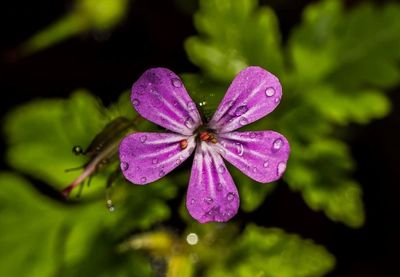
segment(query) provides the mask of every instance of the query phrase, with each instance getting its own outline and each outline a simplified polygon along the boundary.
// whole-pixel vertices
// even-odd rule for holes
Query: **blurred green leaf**
[[[91,141],[102,129],[108,121],[100,102],[85,91],[81,90],[74,93],[69,100],[59,99],[36,100],[12,110],[5,118],[4,129],[8,145],[6,158],[9,164],[16,169],[25,172],[58,188],[63,188],[79,175],[78,171],[66,173],[65,170],[83,165],[87,162],[87,158],[80,156],[75,156],[72,152],[73,145],[80,145],[85,149]],[[93,179],[93,186],[105,186],[105,178],[98,176]]]
[[[194,18],[195,24],[201,35],[196,37],[189,38],[185,43],[186,50],[191,61],[202,68],[205,74],[218,79],[229,81],[242,69],[248,65],[259,65],[268,68],[277,75],[283,72],[283,63],[280,45],[280,37],[277,20],[274,12],[270,9],[266,7],[257,10],[257,0],[239,0],[235,1],[227,0],[202,0],[200,3],[200,11],[196,13]]]
[[[280,105],[271,115],[246,127],[247,130],[273,129],[288,137],[292,150],[285,179],[292,189],[301,192],[308,205],[315,210],[321,210],[330,218],[353,227],[360,227],[364,221],[361,187],[351,177],[353,162],[344,142],[345,138],[338,126],[347,126],[351,123],[365,124],[374,119],[384,117],[390,110],[390,102],[382,90],[400,82],[399,62],[400,58],[400,7],[397,3],[376,7],[368,2],[346,11],[339,0],[326,0],[311,4],[305,9],[302,22],[290,35],[285,50],[281,46],[277,20],[273,12],[267,7],[257,7],[257,0],[223,1],[200,1],[200,8],[194,19],[199,35],[188,39],[185,44],[187,53],[192,62],[200,67],[206,78],[217,84],[200,91],[204,99],[228,85],[238,71],[249,65],[259,65],[279,76],[283,87],[284,96]],[[251,211],[259,205],[267,194],[265,189],[251,184],[249,180],[235,173],[235,180],[239,185],[244,210]],[[199,76],[194,79],[188,79],[189,87],[203,77]]]
[[[83,276],[75,273],[86,273],[102,276],[128,276],[150,276],[150,270],[148,262],[137,253],[118,253],[114,250],[116,238],[113,232],[121,218],[121,213],[109,213],[102,202],[94,202],[89,204],[69,205],[58,203],[36,192],[28,182],[19,176],[9,173],[0,173],[0,211],[1,215],[0,220],[1,229],[0,242],[2,246],[0,250],[0,266],[4,276]]]
[[[295,73],[304,78],[314,80],[325,80],[343,88],[357,88],[361,85],[370,85],[383,88],[390,87],[399,82],[400,73],[397,61],[400,59],[400,54],[398,50],[400,46],[400,24],[399,20],[400,6],[396,4],[388,4],[382,7],[377,7],[367,2],[349,11],[345,11],[340,0],[327,0],[308,6],[304,13],[303,22],[293,33],[290,40],[289,47],[293,62]]]
[[[298,235],[288,234],[279,229],[271,228],[261,228],[254,225],[248,225],[242,235],[229,245],[229,251],[225,251],[225,262],[218,264],[218,263],[211,265],[211,269],[207,271],[207,276],[284,276],[321,276],[333,269],[335,262],[335,258],[323,247],[315,244],[311,241],[302,239]]]
[[[35,34],[25,42],[21,46],[18,54],[27,55],[37,52],[78,34],[89,31],[105,32],[109,30],[119,23],[124,17],[128,9],[129,0],[76,0],[76,3],[71,11],[43,30]]]

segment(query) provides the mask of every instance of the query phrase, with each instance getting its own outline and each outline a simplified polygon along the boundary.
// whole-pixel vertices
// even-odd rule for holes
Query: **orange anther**
[[[188,141],[185,139],[184,139],[179,142],[181,149],[186,149],[188,145]]]
[[[210,136],[210,134],[208,132],[204,131],[200,133],[200,138],[202,141],[206,141],[209,140]]]

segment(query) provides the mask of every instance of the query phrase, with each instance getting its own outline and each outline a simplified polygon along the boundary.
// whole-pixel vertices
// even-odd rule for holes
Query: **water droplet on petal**
[[[217,191],[222,191],[223,189],[223,187],[222,183],[218,183],[216,187]]]
[[[147,180],[147,178],[145,177],[143,177],[139,180],[143,183],[145,183]]]
[[[257,172],[257,168],[255,167],[254,166],[252,170],[254,174],[255,173]]]
[[[187,108],[189,112],[190,111],[196,110],[196,105],[193,101],[189,101],[187,104]]]
[[[226,151],[222,148],[218,148],[218,153],[222,154],[220,155],[225,155],[226,153]]]
[[[256,133],[252,132],[250,132],[250,138],[254,139],[256,137]]]
[[[248,111],[248,107],[246,105],[242,105],[242,106],[237,107],[235,111],[235,116],[240,116],[244,114]]]
[[[248,124],[248,122],[247,118],[243,117],[241,117],[239,121],[239,124],[243,126]]]
[[[275,89],[272,87],[268,87],[265,91],[266,96],[269,97],[273,96],[275,93]]]
[[[209,205],[213,203],[213,199],[210,197],[206,197],[205,199],[204,197],[204,201],[206,204],[210,204]]]
[[[132,101],[133,106],[135,106],[135,107],[140,105],[140,101],[138,99],[134,98]]]
[[[275,104],[276,103],[280,102],[280,98],[278,97],[276,98],[275,98],[274,102],[275,100]]]
[[[147,136],[145,135],[144,135],[140,137],[140,141],[143,143],[147,140]]]
[[[279,138],[277,139],[273,142],[273,149],[274,151],[278,151],[283,145],[283,140]]]
[[[188,117],[185,121],[184,123],[186,127],[190,129],[193,128],[194,124],[194,122],[192,118],[190,117]]]
[[[130,165],[126,162],[121,162],[120,164],[121,170],[125,171],[128,170],[129,166]]]
[[[218,172],[222,174],[225,173],[226,169],[223,165],[220,165],[218,168]]]
[[[181,87],[182,86],[182,82],[177,78],[172,78],[171,81],[172,85],[177,88]]]
[[[265,161],[263,164],[263,167],[266,168],[269,166],[269,161]]]
[[[161,177],[165,175],[165,173],[162,169],[159,173],[159,177]]]
[[[244,148],[242,144],[240,143],[235,143],[236,151],[239,156],[243,156],[244,150]]]
[[[282,175],[286,168],[286,163],[284,162],[280,162],[277,167],[277,172],[278,176]]]
[[[179,165],[181,162],[180,158],[179,160],[178,158],[175,163],[177,165]]]
[[[190,204],[194,205],[193,204],[195,203],[195,199],[193,197],[190,202]]]
[[[231,192],[229,192],[226,197],[226,199],[230,202],[232,202],[235,198],[236,197],[235,193]]]
[[[154,164],[158,163],[158,159],[157,158],[153,158],[152,161],[153,165]]]

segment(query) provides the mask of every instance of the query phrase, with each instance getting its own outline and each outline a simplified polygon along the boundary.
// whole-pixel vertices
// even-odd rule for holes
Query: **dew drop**
[[[218,168],[218,172],[222,174],[225,173],[226,169],[223,165],[220,165]]]
[[[240,143],[235,143],[236,151],[239,156],[243,156],[244,150],[244,148],[242,144]]]
[[[268,97],[272,97],[275,93],[275,89],[272,87],[268,87],[265,91],[266,96]]]
[[[187,104],[187,108],[189,112],[190,111],[196,110],[196,105],[193,101],[189,101]]]
[[[277,99],[276,97],[274,101],[276,102],[274,103],[278,103],[280,100],[280,99],[278,96]]]
[[[124,171],[128,170],[129,166],[130,165],[126,162],[121,162],[120,167],[122,168],[120,169]]]
[[[243,126],[248,124],[248,122],[247,118],[243,117],[241,117],[239,121],[240,125],[242,125]]]
[[[281,176],[285,170],[286,168],[286,163],[284,162],[280,162],[277,167],[277,172],[278,176]]]
[[[143,143],[147,140],[147,136],[145,135],[144,135],[140,137],[140,141]]]
[[[157,158],[153,158],[152,161],[153,164],[157,164],[158,163],[158,159]]]
[[[178,158],[175,163],[177,165],[179,165],[181,162],[180,158],[179,160]]]
[[[186,127],[190,129],[193,128],[194,122],[192,118],[190,117],[188,117],[185,121],[184,123]]]
[[[145,183],[147,180],[147,178],[145,177],[141,177],[140,181],[143,183]]]
[[[235,116],[240,116],[244,114],[248,111],[248,107],[246,105],[242,105],[242,106],[237,107],[235,111]]]
[[[206,197],[205,199],[204,197],[204,202],[207,204],[211,205],[213,203],[213,199],[210,197]]]
[[[273,149],[274,151],[278,151],[283,146],[283,142],[282,139],[279,138],[277,139],[273,142]]]
[[[226,199],[230,202],[232,202],[235,198],[236,197],[235,193],[231,192],[229,192],[226,197]]]
[[[222,183],[218,183],[216,187],[217,191],[222,191],[223,189],[223,187]]]
[[[114,205],[110,205],[108,208],[109,212],[114,212],[115,210],[115,206]]]
[[[252,171],[254,172],[252,173],[257,173],[257,168],[255,167],[253,167]]]
[[[194,205],[193,204],[195,203],[195,199],[193,197],[190,202],[190,204]]]
[[[256,137],[256,133],[252,132],[250,132],[250,138],[253,139]]]
[[[135,106],[135,107],[140,105],[140,101],[138,99],[134,98],[132,101],[133,106]]]
[[[171,81],[172,85],[177,88],[181,87],[182,86],[182,82],[177,78],[172,78]]]
[[[269,166],[269,161],[265,161],[263,164],[263,167],[266,168]]]
[[[159,177],[161,177],[165,175],[165,173],[162,169],[159,173]]]

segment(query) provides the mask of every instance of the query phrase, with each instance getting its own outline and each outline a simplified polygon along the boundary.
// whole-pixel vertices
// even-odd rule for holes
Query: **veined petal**
[[[165,68],[153,68],[148,70],[133,84],[131,96],[131,100],[134,107],[141,116],[171,131],[181,134],[188,135],[192,135],[194,130],[202,123],[196,105],[189,96],[180,78],[173,72]]]
[[[280,102],[282,94],[282,87],[277,77],[260,67],[252,66],[241,71],[232,82],[209,124],[209,126],[219,133],[223,133],[235,130],[255,121],[265,116],[274,110]]]
[[[189,157],[194,150],[195,146],[195,141],[193,136],[185,136],[172,133],[134,133],[125,137],[122,141],[119,148],[119,153],[121,165],[121,169],[126,179],[135,184],[146,184],[155,181],[159,179],[174,169]]]
[[[219,134],[217,139],[218,143],[214,145],[218,152],[228,161],[249,177],[261,183],[266,183],[274,181],[280,178],[283,174],[286,168],[287,161],[290,153],[290,147],[286,138],[282,135],[273,131],[255,131],[253,132],[234,132]]]
[[[197,220],[201,223],[204,223],[212,221],[223,222],[227,221],[236,214],[239,206],[239,194],[230,174],[226,168],[222,158],[217,152],[205,142],[201,142],[196,151],[193,163],[187,196],[186,203],[189,213]]]

